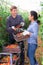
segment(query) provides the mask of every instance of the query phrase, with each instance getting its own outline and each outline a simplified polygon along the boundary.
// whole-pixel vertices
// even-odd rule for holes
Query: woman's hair
[[[39,22],[38,17],[40,17],[40,15],[38,15],[36,11],[32,11],[30,12],[31,16],[34,16],[34,20],[36,20],[38,24],[40,24],[40,20]]]

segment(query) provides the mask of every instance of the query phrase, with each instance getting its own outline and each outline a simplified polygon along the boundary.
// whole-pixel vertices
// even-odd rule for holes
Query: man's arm
[[[15,28],[14,26],[11,26],[11,23],[9,18],[7,18],[6,22],[7,20],[6,25],[7,32],[12,33],[14,32]]]
[[[21,15],[20,16],[20,24],[23,28],[24,27],[25,23]]]

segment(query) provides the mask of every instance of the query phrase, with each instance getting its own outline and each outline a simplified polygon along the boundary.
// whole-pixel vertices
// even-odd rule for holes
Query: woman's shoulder
[[[34,27],[38,27],[38,24],[36,20],[32,26]]]

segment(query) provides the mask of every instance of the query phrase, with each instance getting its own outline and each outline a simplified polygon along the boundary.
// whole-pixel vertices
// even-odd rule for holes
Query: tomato
[[[14,55],[13,58],[13,60],[16,60],[18,58],[17,55]]]
[[[12,44],[10,45],[9,45],[5,48],[17,48],[18,45],[16,44]]]

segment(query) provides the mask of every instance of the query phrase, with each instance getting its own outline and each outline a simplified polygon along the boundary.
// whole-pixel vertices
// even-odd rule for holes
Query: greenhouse
[[[17,1],[19,0],[0,0],[0,65],[32,65],[32,62],[33,64],[34,65],[34,64],[37,65],[43,65],[43,1],[40,1],[39,5],[40,9],[38,11],[38,5],[37,4],[39,0],[37,2],[36,0],[36,5],[34,1],[33,3],[34,0],[32,1],[30,0],[29,2],[29,0],[25,1],[27,0],[22,1],[24,0]],[[35,49],[31,46],[33,45],[37,45],[37,50],[35,51],[34,52],[33,56],[34,54],[38,62],[38,64],[36,64],[32,61],[36,61],[33,59],[32,58],[32,54],[31,53],[34,51],[32,49]],[[36,24],[35,21],[33,25],[33,22],[31,25],[31,21],[33,21],[33,20],[36,21],[38,20],[38,24]],[[30,52],[30,57],[29,56],[29,51],[31,51],[32,50],[32,52]],[[35,10],[33,12],[32,8]],[[31,4],[28,5],[28,2]],[[31,7],[31,6],[35,6],[33,7]],[[31,48],[29,46],[30,44]],[[28,6],[29,6],[30,6],[29,8]],[[36,11],[35,9],[36,7]],[[31,17],[30,15],[31,13]],[[38,17],[37,15],[38,13]],[[39,22],[40,20],[40,24]],[[38,29],[38,33],[37,31]],[[37,26],[38,25],[38,28]]]

